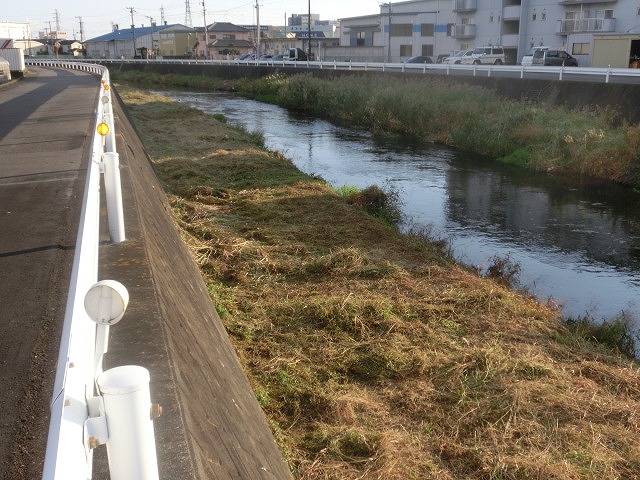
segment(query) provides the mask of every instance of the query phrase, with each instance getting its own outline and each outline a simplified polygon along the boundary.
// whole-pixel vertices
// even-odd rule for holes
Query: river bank
[[[369,130],[381,135],[390,134],[408,136],[425,143],[436,143],[483,155],[534,170],[562,176],[589,176],[638,188],[640,184],[640,125],[629,125],[613,109],[586,107],[578,111],[536,103],[508,100],[485,88],[448,82],[439,78],[403,79],[374,76],[344,77],[328,80],[302,74],[293,76],[273,75],[257,79],[222,80],[201,76],[167,75],[130,71],[115,73],[115,77],[147,86],[185,88],[204,90],[232,90],[253,98],[276,103],[289,109]]]
[[[284,156],[263,150],[259,137],[226,127],[223,121],[180,104],[119,86],[117,90],[127,105],[171,201],[173,213],[196,260],[255,391],[295,477],[308,479],[335,478],[633,478],[640,460],[637,450],[640,379],[636,363],[579,338],[558,323],[558,312],[454,264],[439,248],[418,235],[406,236],[348,202],[320,179],[300,173]]]

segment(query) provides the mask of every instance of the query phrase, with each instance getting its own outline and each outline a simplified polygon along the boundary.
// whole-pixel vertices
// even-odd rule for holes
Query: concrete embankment
[[[464,83],[481,86],[495,91],[506,98],[550,105],[560,105],[573,109],[593,108],[602,109],[607,108],[620,119],[632,123],[640,122],[640,111],[637,107],[640,103],[640,84],[627,84],[597,83],[569,81],[559,81],[479,76],[443,76],[439,74],[424,74],[420,72],[416,74],[391,72],[381,73],[352,70],[312,69],[275,66],[218,65],[186,64],[167,64],[123,63],[117,66],[110,64],[106,65],[111,69],[124,71],[132,70],[161,73],[172,73],[192,75],[201,75],[230,80],[240,78],[257,78],[276,73],[285,73],[290,75],[307,73],[320,78],[327,78],[350,75],[373,75],[396,76],[400,78],[415,77],[445,78],[447,82]]]
[[[110,346],[104,368],[127,364],[142,365],[151,371],[151,399],[163,406],[163,415],[155,421],[157,450],[161,479],[285,479],[291,476],[210,298],[198,269],[180,235],[171,215],[169,204],[136,132],[118,103],[116,107],[116,125],[122,172],[127,238],[123,244],[105,246],[101,260],[101,278],[112,278],[121,282],[130,290],[130,304],[125,318],[111,330]],[[105,460],[103,456],[97,460],[97,478],[107,478]]]

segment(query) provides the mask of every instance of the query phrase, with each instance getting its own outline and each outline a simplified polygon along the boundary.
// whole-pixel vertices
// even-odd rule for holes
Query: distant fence
[[[157,479],[158,475],[152,420],[153,409],[149,397],[149,375],[146,369],[136,366],[118,367],[102,372],[102,361],[108,346],[109,327],[121,319],[128,302],[128,294],[125,287],[111,280],[98,281],[100,206],[100,175],[103,174],[111,240],[116,244],[125,240],[119,164],[115,138],[114,119],[108,69],[104,66],[80,62],[60,62],[28,58],[27,65],[81,70],[100,76],[98,101],[95,110],[95,127],[87,170],[82,209],[62,333],[51,407],[51,414],[43,476],[44,480],[84,480],[92,478],[93,449],[102,444],[107,444],[111,479]]]
[[[97,59],[87,60],[77,59],[73,61],[80,63],[88,61],[105,65],[121,64],[194,65],[218,65],[254,67],[273,67],[299,69],[344,70],[374,72],[396,72],[414,74],[425,74],[453,76],[477,76],[522,79],[561,80],[583,81],[601,83],[640,83],[640,69],[614,68],[565,67],[507,65],[461,65],[395,63],[319,61],[292,61],[282,60],[278,61],[264,60],[257,61],[219,60],[165,59]]]

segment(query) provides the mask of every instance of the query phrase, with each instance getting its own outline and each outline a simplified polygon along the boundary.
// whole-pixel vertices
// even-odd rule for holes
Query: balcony
[[[464,13],[475,12],[477,9],[477,0],[455,0],[453,11],[456,13]]]
[[[558,0],[558,4],[563,6],[574,5],[588,4],[599,3],[615,3],[619,0]]]
[[[453,27],[453,31],[451,32],[451,36],[457,39],[468,39],[475,38],[476,34],[476,24],[454,24]]]
[[[510,20],[520,20],[521,10],[521,6],[519,5],[513,5],[509,6],[505,6],[503,9],[503,20],[507,21]]]
[[[582,19],[558,20],[557,24],[556,33],[561,35],[565,35],[575,33],[602,33],[615,32],[616,18],[611,18],[607,19],[601,18],[585,18]]]

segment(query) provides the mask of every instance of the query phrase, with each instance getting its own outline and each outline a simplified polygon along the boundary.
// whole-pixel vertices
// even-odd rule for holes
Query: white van
[[[537,51],[544,51],[549,50],[550,47],[544,46],[539,46],[537,47],[532,47],[522,59],[520,64],[523,66],[527,66],[532,65],[534,53]]]
[[[506,56],[502,46],[488,46],[484,47],[479,47],[473,50],[472,54],[461,58],[460,64],[476,64],[474,65],[487,64],[500,65],[506,63]]]

